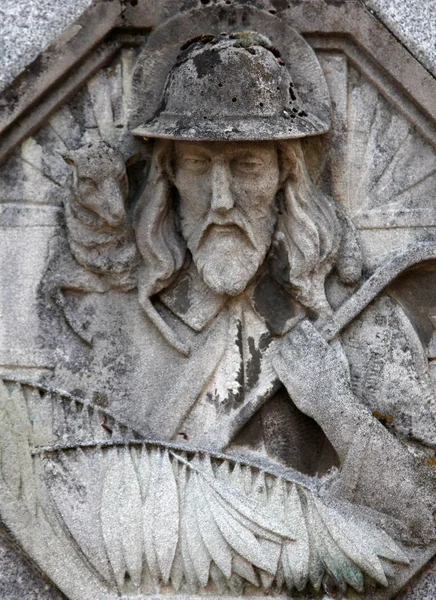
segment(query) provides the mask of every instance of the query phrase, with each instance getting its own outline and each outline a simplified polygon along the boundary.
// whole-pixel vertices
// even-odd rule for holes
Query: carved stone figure
[[[133,72],[129,130],[57,152],[66,173],[64,184],[65,235],[54,240],[39,291],[51,314],[41,330],[57,328],[57,357],[54,372],[35,383],[8,378],[0,390],[0,445],[5,493],[0,498],[1,513],[27,551],[46,569],[72,599],[161,596],[295,595],[303,596],[388,599],[436,552],[436,484],[431,466],[436,445],[433,391],[427,358],[434,358],[434,333],[426,352],[392,283],[407,269],[436,258],[435,242],[415,240],[367,275],[358,231],[343,206],[326,191],[319,165],[327,160],[316,143],[331,129],[331,90],[313,49],[287,24],[276,42],[268,25],[262,28],[263,12],[252,11],[251,28],[197,36],[165,48],[156,34],[140,53]],[[40,555],[41,540],[54,545],[53,556]],[[159,82],[150,77],[160,68]],[[30,522],[28,536],[21,523]]]

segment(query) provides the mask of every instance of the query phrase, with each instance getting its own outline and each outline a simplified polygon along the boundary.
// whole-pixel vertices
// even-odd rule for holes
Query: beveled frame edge
[[[87,79],[108,62],[122,46],[143,43],[137,34],[145,34],[164,20],[165,7],[161,5],[157,11],[153,0],[141,0],[134,6],[123,0],[97,0],[68,30],[17,77],[0,95],[0,106],[6,108],[0,122],[0,165],[14,148],[41,126],[50,115],[80,88]],[[277,12],[277,16],[288,20],[316,49],[341,51],[372,80],[381,92],[412,121],[431,144],[436,148],[436,79],[359,0],[337,0],[328,4],[322,0],[305,0],[304,2]],[[232,6],[243,4],[244,0],[233,0],[233,5],[223,4],[223,9],[231,14]],[[133,31],[134,35],[109,35],[115,30],[128,33]],[[323,10],[318,10],[321,2]]]
[[[13,82],[0,93],[0,104],[2,111],[0,118],[0,134],[4,132],[30,108],[41,101],[42,97],[64,78],[71,70],[78,67],[87,56],[110,31],[114,27],[121,12],[119,0],[98,0],[81,15],[67,30],[16,77]]]

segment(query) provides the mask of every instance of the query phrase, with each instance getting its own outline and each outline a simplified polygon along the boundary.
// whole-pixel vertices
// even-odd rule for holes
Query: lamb
[[[64,202],[67,240],[63,248],[57,248],[55,257],[50,262],[45,279],[45,290],[63,314],[68,324],[81,339],[89,345],[92,341],[82,325],[69,313],[64,293],[65,290],[102,293],[112,289],[128,291],[136,287],[136,272],[139,261],[138,254],[126,207],[128,192],[128,182],[125,164],[122,155],[104,142],[88,144],[74,151],[62,155],[64,159],[72,168],[72,185],[66,191]]]

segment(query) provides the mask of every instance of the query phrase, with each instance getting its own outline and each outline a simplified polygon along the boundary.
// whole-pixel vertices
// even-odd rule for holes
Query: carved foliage
[[[227,591],[241,593],[247,585],[266,590],[304,590],[309,582],[315,590],[351,587],[362,593],[366,577],[387,586],[385,560],[407,563],[407,558],[389,536],[366,520],[345,517],[332,506],[327,506],[314,490],[230,458],[215,457],[204,452],[188,453],[158,443],[118,441],[112,437],[96,445],[39,452],[32,458],[32,448],[44,442],[59,440],[59,418],[71,410],[72,400],[66,396],[40,393],[37,389],[15,383],[2,383],[0,398],[1,439],[0,450],[2,486],[35,515],[37,501],[44,505],[44,494],[39,494],[34,470],[43,456],[44,476],[57,517],[89,568],[111,587],[122,593],[160,592],[166,589],[194,593],[203,588],[210,593]],[[47,403],[59,405],[57,418],[53,409],[44,434],[36,416]],[[54,426],[57,436],[48,430]]]
[[[105,548],[113,577],[109,576],[120,592],[143,591],[158,593],[167,590],[194,594],[203,588],[208,593],[242,591],[247,585],[266,590],[304,590],[309,583],[315,590],[337,588],[344,590],[349,586],[362,593],[366,576],[382,585],[387,585],[384,560],[407,563],[407,558],[389,536],[366,521],[344,517],[335,508],[326,506],[313,490],[231,460],[219,459],[199,452],[192,456],[153,444],[136,444],[107,449],[62,451],[51,460],[47,480],[53,499],[68,528],[75,533],[78,544],[101,575],[108,578],[107,566],[101,569],[97,548]],[[74,476],[78,460],[82,471],[94,473],[92,480],[85,476],[79,483]],[[64,479],[54,479],[49,475],[54,466],[64,472]],[[84,543],[84,535],[94,540],[90,550],[88,541]],[[71,489],[71,481],[76,481],[77,489]],[[81,517],[76,507],[84,506]]]

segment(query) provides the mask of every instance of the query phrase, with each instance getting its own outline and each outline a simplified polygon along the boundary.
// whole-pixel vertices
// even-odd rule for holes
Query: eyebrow
[[[184,148],[175,152],[176,157],[182,157],[197,156],[205,158],[213,158],[217,153],[210,153],[205,149],[201,148]],[[260,160],[265,161],[266,157],[264,153],[259,154],[249,149],[246,150],[242,149],[236,149],[228,154],[228,158],[231,160],[243,158],[255,158]]]
[[[249,150],[250,151],[238,151],[231,157],[234,158],[256,158],[264,160],[264,156],[263,154],[259,155],[254,152]]]

